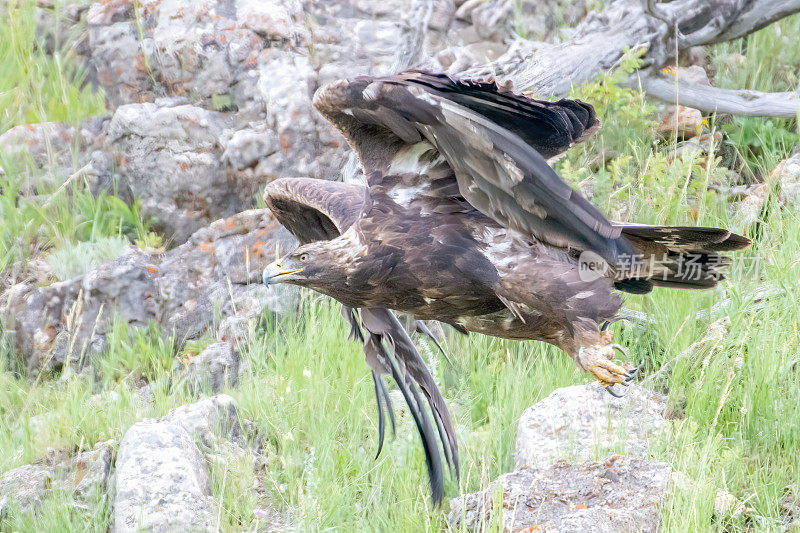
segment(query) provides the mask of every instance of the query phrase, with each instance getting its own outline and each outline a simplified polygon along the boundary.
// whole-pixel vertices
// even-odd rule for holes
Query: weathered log
[[[467,75],[479,77],[494,75],[503,80],[511,80],[516,90],[529,90],[540,96],[566,97],[571,86],[591,81],[601,72],[613,68],[628,48],[645,47],[642,70],[629,80],[629,85],[638,87],[641,78],[643,89],[653,96],[675,102],[675,81],[657,73],[665,65],[673,61],[678,52],[693,46],[711,44],[742,37],[782,18],[800,11],[800,0],[676,0],[663,4],[650,0],[616,0],[599,13],[591,12],[583,22],[568,32],[571,37],[563,43],[553,44],[516,39],[506,53],[495,62],[471,69]],[[677,94],[682,103],[709,112],[716,111],[737,114],[794,117],[800,109],[800,95],[796,93],[762,93],[755,91],[732,91],[680,82]]]
[[[726,113],[747,116],[772,116],[794,118],[800,113],[800,92],[782,92],[768,93],[750,90],[732,90],[716,88],[711,86],[691,83],[672,77],[654,74],[643,73],[638,80],[629,80],[628,85],[633,88],[641,87],[647,94],[661,99],[697,109],[705,113]]]

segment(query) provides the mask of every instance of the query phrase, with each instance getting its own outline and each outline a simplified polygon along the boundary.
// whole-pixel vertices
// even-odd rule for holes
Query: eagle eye
[[[307,261],[308,257],[308,254],[306,253],[302,253],[298,256],[298,260],[302,262],[303,262]]]

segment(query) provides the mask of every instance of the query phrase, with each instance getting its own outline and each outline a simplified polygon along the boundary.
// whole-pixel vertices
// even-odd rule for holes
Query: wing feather
[[[600,211],[562,180],[548,164],[546,158],[556,157],[573,144],[588,137],[599,125],[592,106],[576,100],[544,101],[518,95],[491,82],[458,80],[445,75],[413,71],[385,78],[359,77],[325,86],[315,94],[315,106],[343,132],[358,155],[367,175],[382,175],[390,169],[393,158],[410,152],[405,148],[424,138],[442,155],[451,169],[460,194],[474,208],[499,223],[554,246],[593,250],[613,263],[619,254],[633,253],[620,229],[609,222]],[[425,173],[425,164],[419,164],[420,174]]]

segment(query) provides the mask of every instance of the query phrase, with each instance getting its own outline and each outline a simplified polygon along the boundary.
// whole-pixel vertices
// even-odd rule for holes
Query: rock
[[[0,516],[4,515],[15,502],[22,511],[28,511],[37,506],[51,486],[54,475],[52,469],[43,466],[31,465],[24,465],[8,471],[0,475]]]
[[[746,225],[751,225],[755,223],[761,218],[761,214],[769,194],[770,189],[767,183],[763,183],[749,189],[749,192],[738,205],[738,209],[737,217]]]
[[[199,354],[191,358],[183,373],[187,381],[193,388],[198,389],[206,386],[213,392],[217,392],[227,386],[233,386],[237,385],[241,360],[240,355],[229,342],[219,342],[210,345]]]
[[[747,194],[738,205],[737,212],[738,218],[747,225],[751,225],[761,219],[761,215],[772,189],[778,190],[777,201],[777,206],[796,206],[800,201],[800,154],[795,154],[777,165],[768,178],[766,182],[757,185],[749,189]]]
[[[151,103],[125,105],[118,108],[109,125],[107,142],[120,174],[120,185],[130,190],[131,196],[141,202],[142,215],[156,218],[155,226],[177,242],[182,244],[195,231],[221,217],[232,215],[252,206],[254,195],[264,181],[239,172],[230,172],[222,160],[225,144],[223,137],[230,123],[222,115],[194,106],[159,107]],[[242,157],[238,158],[235,144],[229,153],[241,165]],[[264,152],[254,152],[251,157],[260,158]],[[236,140],[241,146],[241,137]]]
[[[714,499],[714,512],[718,517],[725,518],[735,518],[741,515],[745,510],[745,505],[725,489],[718,489]]]
[[[674,135],[677,129],[677,136],[682,139],[692,137],[698,135],[702,132],[703,122],[702,114],[699,110],[679,105],[676,109],[675,106],[671,106],[666,114],[662,116],[660,123],[657,129],[659,133],[666,137]]]
[[[270,294],[293,294],[298,291],[274,292],[260,284],[261,270],[279,254],[287,252],[296,244],[290,234],[274,220],[267,210],[251,210],[217,221],[198,231],[183,245],[166,253],[158,268],[159,282],[162,298],[162,324],[181,338],[191,339],[199,337],[214,321],[216,311],[224,318],[252,309],[254,299],[264,306],[278,304],[274,309],[284,310],[286,304],[270,299]]]
[[[57,367],[69,360],[75,363],[88,361],[91,354],[102,353],[106,346],[106,336],[115,315],[132,326],[146,326],[151,320],[161,324],[166,333],[175,335],[179,342],[198,337],[214,324],[217,311],[224,318],[236,315],[238,303],[242,310],[252,314],[257,305],[286,304],[276,300],[282,292],[273,292],[259,283],[261,270],[276,256],[276,250],[288,251],[295,241],[265,210],[251,210],[213,223],[195,232],[186,244],[160,255],[148,253],[130,245],[120,258],[99,265],[83,276],[41,287],[30,281],[15,284],[2,295],[3,311],[19,352],[25,357],[30,368]]]
[[[115,441],[99,442],[92,450],[82,452],[75,456],[64,459],[54,465],[24,465],[8,471],[0,476],[0,517],[4,514],[15,501],[23,512],[34,510],[49,491],[54,489],[74,492],[75,499],[80,502],[88,500],[100,492],[105,491],[111,473]]]
[[[212,498],[208,471],[203,457],[191,434],[179,423],[144,421],[133,425],[126,433],[121,444],[116,464],[116,493],[114,505],[113,532],[162,531],[213,531],[215,506]]]
[[[700,85],[710,86],[711,84],[705,69],[701,66],[697,65],[692,65],[688,67],[680,67],[672,69],[674,74],[679,80]]]
[[[73,488],[78,499],[86,500],[99,493],[105,492],[111,473],[116,443],[113,439],[96,445],[93,450],[83,452],[66,463],[69,468]]]
[[[134,247],[130,247],[121,257],[100,265],[84,275],[44,287],[38,287],[28,283],[17,284],[8,291],[9,306],[6,311],[9,323],[13,325],[17,349],[27,358],[29,369],[63,365],[68,360],[79,361],[88,359],[87,354],[98,353],[105,348],[105,335],[115,312],[132,326],[144,326],[151,320],[159,316],[158,288],[151,270],[156,268],[150,257]]]
[[[312,97],[317,86],[336,78],[401,70],[403,65],[416,64],[446,46],[442,35],[450,27],[455,9],[453,0],[435,0],[430,4],[418,0],[302,2],[298,0],[204,0],[192,3],[185,0],[142,0],[135,11],[127,0],[114,0],[93,4],[87,15],[91,61],[112,109],[127,104],[156,103],[160,107],[174,106],[176,97],[193,106],[227,114],[235,131],[266,121],[269,133],[242,158],[230,151],[224,160],[238,171],[258,163],[261,176],[298,176],[333,177],[344,160],[344,138],[313,109]],[[183,162],[194,166],[180,170],[177,175],[184,179],[202,174],[201,184],[219,174],[212,161],[177,159],[166,151],[153,159],[166,159],[171,169]],[[145,115],[140,124],[151,136],[158,137],[159,128]],[[164,172],[162,179],[170,183],[172,172]],[[141,114],[148,115],[153,108],[141,107]],[[245,140],[241,137],[233,137],[234,146]],[[210,218],[234,213],[219,211]],[[216,160],[216,150],[212,150],[209,159]],[[186,209],[197,209],[190,200]],[[152,178],[139,187],[144,191]]]
[[[783,161],[776,167],[770,175],[768,182],[780,185],[780,195],[781,199],[786,205],[795,206],[800,202],[800,152]]]
[[[238,420],[236,402],[230,395],[220,394],[197,402],[172,409],[169,413],[159,420],[163,423],[179,425],[202,443],[206,450],[210,450],[216,441],[222,440],[232,442],[237,442],[241,435],[241,427]]]
[[[78,177],[87,181],[92,192],[110,189],[112,181],[109,160],[96,150],[102,146],[108,120],[104,117],[96,117],[88,120],[78,126],[55,122],[22,125],[11,128],[0,136],[0,153],[9,158],[22,179],[20,193],[24,195],[34,195],[50,193],[62,185],[69,179]]]
[[[236,170],[242,170],[254,167],[262,160],[276,152],[279,148],[277,135],[271,130],[267,130],[261,125],[236,131],[227,142],[221,161]]]
[[[257,103],[254,99],[256,78],[251,74],[261,52],[272,42],[301,41],[307,33],[301,22],[300,3],[295,1],[280,2],[228,1],[205,0],[194,2],[179,0],[147,0],[140,2],[136,14],[131,3],[123,0],[93,4],[88,15],[91,60],[98,73],[98,79],[113,107],[123,104],[154,100],[158,96],[187,96],[215,107],[253,108]],[[143,38],[139,43],[138,33],[141,28]]]
[[[713,135],[710,133],[705,133],[692,137],[681,144],[674,151],[670,150],[670,154],[675,158],[678,154],[687,153],[711,154],[713,152],[716,157],[720,154],[718,150],[723,140],[723,136],[721,132],[714,132]]]
[[[612,456],[604,461],[571,464],[562,460],[545,469],[527,468],[503,475],[482,491],[465,495],[450,501],[449,526],[454,529],[483,530],[502,524],[502,531],[539,531],[610,532],[630,531],[657,532],[659,523],[659,506],[670,493],[670,464],[622,456]]]
[[[526,410],[522,415],[519,422],[515,452],[515,471],[527,466],[546,468],[558,459],[592,460],[610,453],[624,453],[630,456],[643,456],[647,450],[649,440],[662,431],[668,424],[662,416],[666,401],[660,395],[634,384],[629,387],[626,396],[620,399],[611,397],[600,385],[593,383],[588,385],[577,385],[558,389]]]
[[[218,395],[195,403],[175,408],[159,420],[147,420],[137,423],[127,431],[120,447],[117,462],[114,531],[138,531],[142,529],[160,531],[214,531],[216,508],[211,493],[206,455],[221,449],[238,453],[241,449],[235,444],[241,433],[234,399],[226,395]]]

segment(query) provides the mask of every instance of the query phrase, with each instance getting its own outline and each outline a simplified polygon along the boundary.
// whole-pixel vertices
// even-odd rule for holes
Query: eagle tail
[[[721,228],[635,225],[621,225],[623,237],[630,242],[635,252],[628,262],[619,262],[616,269],[619,279],[614,286],[619,290],[635,294],[646,294],[656,286],[691,289],[704,289],[711,288],[724,279],[723,270],[731,264],[730,257],[721,253],[743,249],[751,244],[749,239]]]

